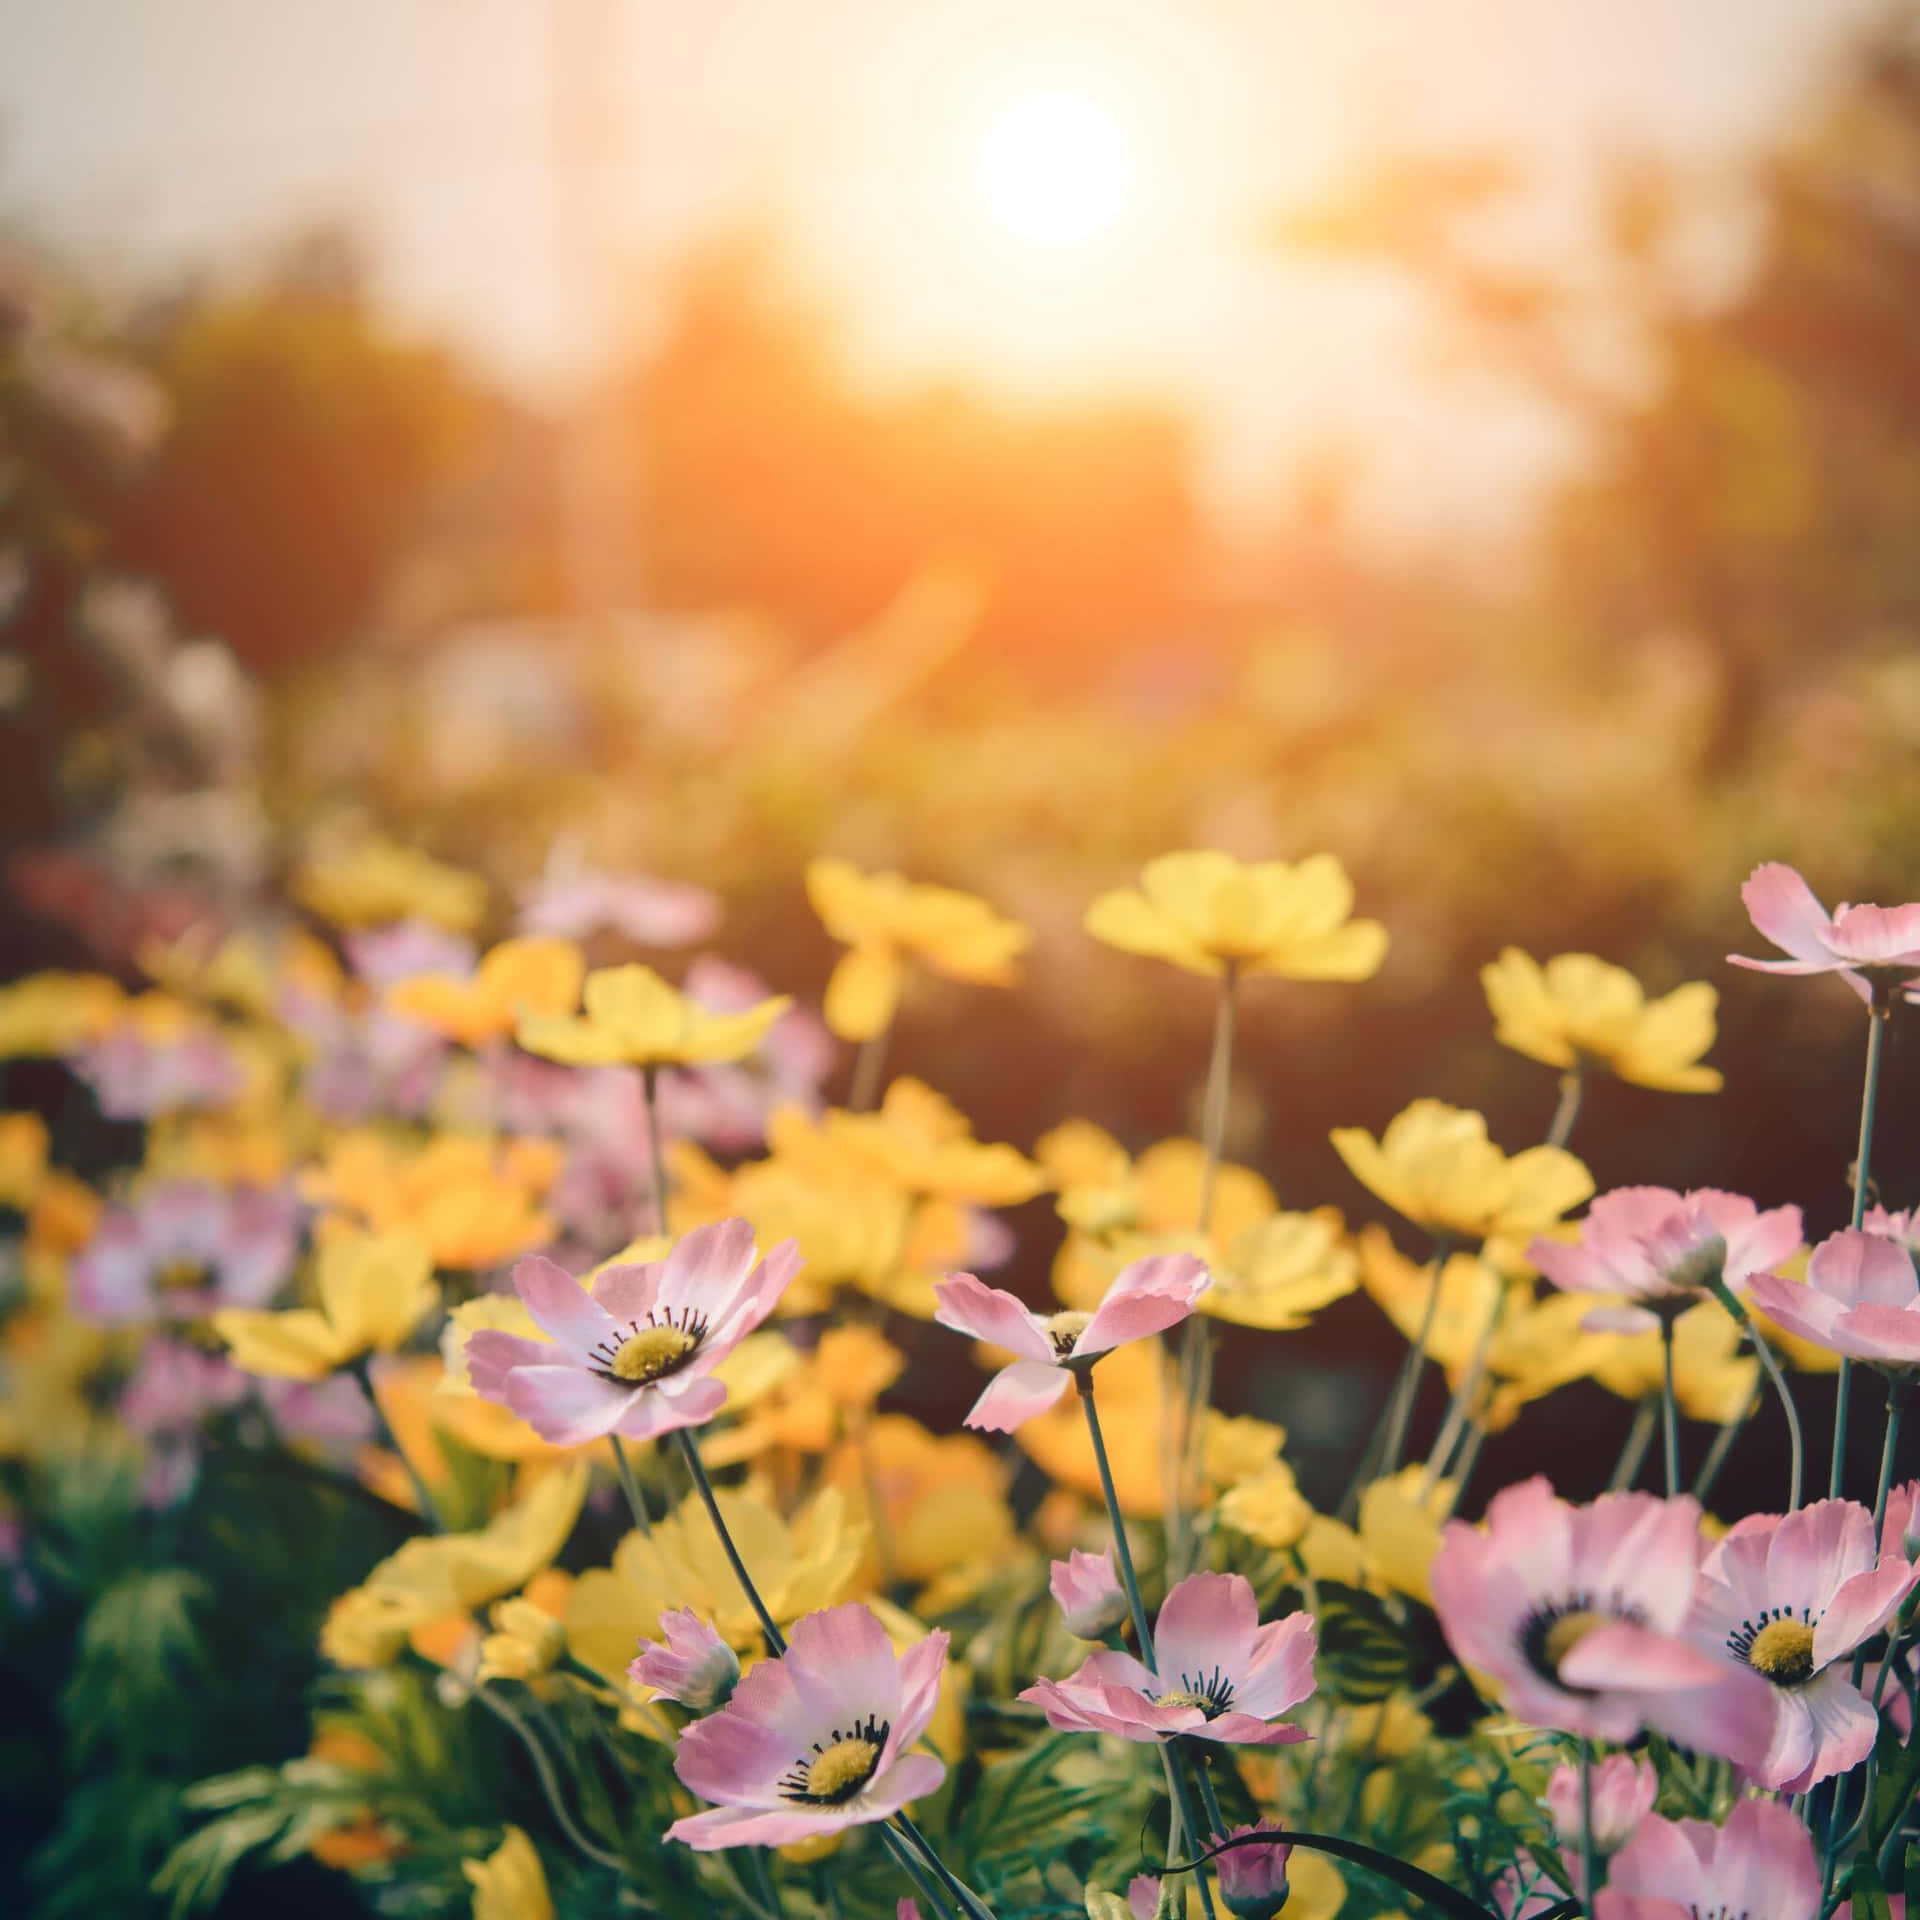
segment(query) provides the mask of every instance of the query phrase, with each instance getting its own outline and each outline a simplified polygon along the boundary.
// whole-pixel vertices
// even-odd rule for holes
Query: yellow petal
[[[1224,969],[1222,961],[1204,950],[1182,928],[1156,910],[1141,894],[1131,889],[1122,889],[1100,896],[1087,909],[1083,923],[1087,933],[1106,944],[1139,955],[1167,960],[1189,971],[1217,977]]]
[[[308,1381],[323,1379],[348,1357],[329,1319],[313,1309],[296,1309],[283,1312],[225,1309],[215,1313],[211,1322],[217,1335],[228,1344],[235,1365],[250,1373]]]
[[[895,949],[887,942],[854,946],[837,962],[825,994],[823,1012],[829,1028],[842,1039],[858,1043],[872,1038],[890,1026],[896,1011],[904,973]]]

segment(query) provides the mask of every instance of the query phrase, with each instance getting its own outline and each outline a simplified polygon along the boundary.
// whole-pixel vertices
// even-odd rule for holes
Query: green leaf
[[[1853,1864],[1851,1879],[1851,1897],[1854,1920],[1892,1920],[1891,1907],[1877,1861],[1871,1852],[1862,1852]]]
[[[1270,1828],[1260,1834],[1222,1841],[1194,1861],[1169,1865],[1167,1873],[1188,1871],[1202,1863],[1241,1846],[1282,1842],[1305,1847],[1349,1861],[1387,1879],[1426,1904],[1458,1920],[1495,1920],[1473,1899],[1418,1867],[1364,1844],[1334,1836]]]
[[[1325,1582],[1320,1588],[1316,1610],[1318,1626],[1317,1670],[1322,1685],[1337,1698],[1352,1705],[1382,1702],[1409,1680],[1415,1665],[1415,1652],[1403,1627],[1394,1620],[1379,1597],[1353,1588]]]

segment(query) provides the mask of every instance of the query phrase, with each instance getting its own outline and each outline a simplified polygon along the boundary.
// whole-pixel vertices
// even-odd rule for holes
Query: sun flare
[[[1028,96],[1005,108],[987,130],[980,151],[979,176],[982,193],[991,212],[1009,230],[1038,245],[1067,245],[1090,238],[1115,220],[1126,198],[1132,170],[1127,141],[1117,122],[1092,100],[1070,93],[1048,92]]]

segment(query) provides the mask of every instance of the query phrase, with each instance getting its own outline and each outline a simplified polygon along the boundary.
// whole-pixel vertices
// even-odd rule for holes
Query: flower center
[[[648,1385],[684,1367],[699,1349],[708,1331],[707,1317],[690,1308],[663,1310],[649,1314],[645,1322],[631,1321],[624,1331],[602,1339],[590,1350],[594,1365],[608,1378],[627,1385]]]
[[[1559,1667],[1581,1640],[1604,1623],[1604,1617],[1591,1610],[1581,1609],[1564,1614],[1547,1627],[1542,1637],[1541,1649],[1545,1663],[1557,1673]]]
[[[155,1286],[162,1291],[181,1291],[201,1287],[207,1280],[206,1267],[200,1262],[184,1256],[165,1262],[154,1275]]]
[[[1070,1354],[1075,1343],[1091,1322],[1093,1316],[1089,1312],[1069,1310],[1056,1313],[1045,1320],[1042,1324],[1057,1357],[1064,1358]]]
[[[1743,1651],[1748,1664],[1777,1685],[1789,1687],[1801,1685],[1814,1675],[1814,1628],[1804,1621],[1780,1616],[1753,1631]]]
[[[1637,1609],[1613,1595],[1599,1601],[1587,1593],[1576,1593],[1560,1603],[1537,1607],[1522,1624],[1518,1636],[1521,1653],[1536,1672],[1556,1686],[1578,1693],[1590,1690],[1572,1686],[1560,1677],[1560,1667],[1582,1641],[1595,1630],[1618,1621],[1640,1624],[1644,1619]]]
[[[879,1764],[891,1726],[870,1715],[847,1729],[834,1728],[825,1739],[815,1742],[809,1754],[801,1756],[780,1782],[780,1793],[788,1800],[819,1805],[839,1805],[856,1796],[871,1780]]]
[[[1154,1696],[1154,1704],[1165,1707],[1196,1709],[1208,1720],[1217,1718],[1231,1707],[1233,1695],[1232,1682],[1217,1668],[1211,1672],[1197,1675],[1183,1672],[1179,1677],[1180,1685]]]

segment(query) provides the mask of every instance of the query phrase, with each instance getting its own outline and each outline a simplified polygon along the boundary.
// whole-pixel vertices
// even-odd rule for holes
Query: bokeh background
[[[725,900],[720,949],[815,1000],[835,955],[804,903],[801,868],[818,851],[979,891],[1038,936],[1017,993],[932,986],[909,1005],[890,1056],[1022,1148],[1069,1114],[1097,1118],[1132,1148],[1194,1126],[1211,1006],[1206,984],[1095,946],[1079,929],[1085,902],[1170,847],[1341,857],[1394,947],[1366,987],[1258,986],[1247,993],[1229,1146],[1295,1203],[1373,1213],[1326,1143],[1332,1124],[1379,1126],[1420,1092],[1483,1109],[1510,1149],[1545,1130],[1555,1076],[1493,1046],[1477,970],[1504,946],[1599,952],[1660,989],[1703,976],[1721,987],[1723,1096],[1696,1100],[1597,1083],[1574,1141],[1601,1183],[1713,1184],[1804,1206],[1813,1237],[1844,1222],[1865,1021],[1839,985],[1792,987],[1724,967],[1751,940],[1737,888],[1757,859],[1798,864],[1829,903],[1920,892],[1920,31],[1913,8],[1841,0],[1208,0],[998,4],[611,0],[17,0],[0,4],[0,760],[7,904],[0,967],[131,966],[141,939],[266,890],[315,839],[370,825],[515,888],[563,841],[599,865],[702,882]],[[1360,1295],[1250,1367],[1229,1351],[1224,1396],[1287,1423],[1307,1491],[1336,1489],[1399,1346]],[[1117,155],[1089,219],[1023,220],[981,164],[1007,111],[1039,93],[1091,107]],[[1576,1482],[1613,1451],[1626,1409],[1584,1385],[1488,1448],[1486,1485],[1538,1463]],[[1920,1202],[1914,1034],[1894,1022],[1875,1176],[1889,1205]],[[1059,1231],[1045,1200],[1016,1215],[1015,1281],[1038,1297]],[[1778,1474],[1780,1437],[1759,1422],[1729,1478]],[[16,1065],[5,1105],[74,1097]]]

